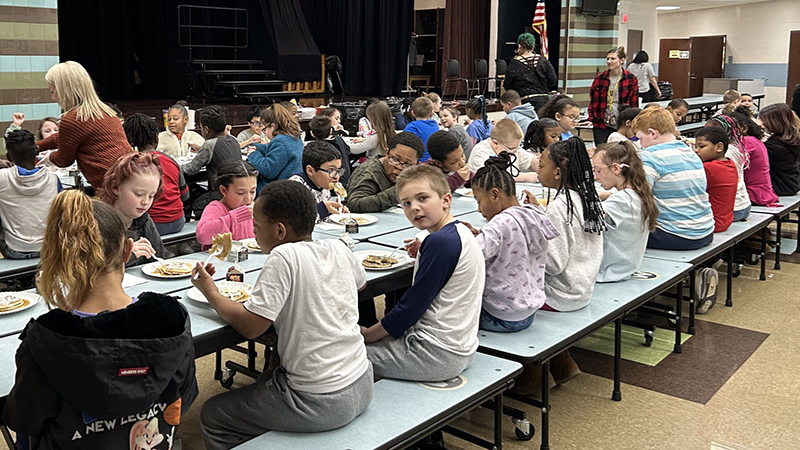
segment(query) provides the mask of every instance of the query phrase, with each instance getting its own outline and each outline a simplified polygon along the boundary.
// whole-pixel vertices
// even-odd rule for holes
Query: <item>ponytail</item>
[[[747,153],[743,139],[739,131],[739,127],[735,120],[727,115],[720,115],[712,118],[707,122],[720,127],[727,133],[730,145],[734,145],[738,153],[738,158],[741,163],[740,165],[742,170],[749,169],[749,154]]]
[[[590,233],[600,233],[606,229],[603,209],[595,188],[591,162],[589,159],[587,150],[583,141],[577,137],[573,137],[565,141],[559,141],[549,147],[550,157],[562,174],[557,193],[563,192],[566,196],[568,223],[571,224],[574,213],[574,206],[569,192],[564,192],[573,188],[579,194],[582,203],[584,220],[583,227],[584,231]]]
[[[544,150],[545,146],[545,130],[553,128],[558,128],[560,131],[560,125],[554,119],[548,118],[541,118],[543,119],[533,121],[530,123],[524,137],[523,144],[523,149],[538,152]]]
[[[651,232],[655,230],[659,212],[641,160],[635,147],[629,140],[620,142],[608,143],[598,146],[595,154],[599,155],[604,164],[609,165],[618,164],[621,169],[621,173],[627,184],[639,197],[641,201],[641,214],[642,226]]]
[[[495,157],[488,158],[485,162],[484,166],[478,169],[471,183],[472,187],[481,189],[487,191],[496,188],[508,196],[513,197],[516,195],[516,190],[514,177],[519,175],[519,170],[514,164],[516,160],[516,156],[506,151],[503,151]]]
[[[300,135],[300,130],[298,121],[296,116],[292,114],[284,107],[281,104],[275,103],[263,111],[261,115],[261,120],[264,126],[274,125],[274,135],[283,134],[298,138]]]
[[[486,102],[484,96],[475,96],[469,103],[467,107],[471,110],[476,114],[480,114],[481,119],[486,127],[488,128],[489,124],[488,116],[486,110]]]
[[[52,204],[47,221],[41,252],[41,270],[36,282],[38,290],[49,307],[72,311],[79,305],[86,294],[93,286],[98,277],[108,272],[122,269],[125,262],[123,256],[126,228],[121,218],[112,206],[91,199],[79,190],[67,190],[58,194]]]

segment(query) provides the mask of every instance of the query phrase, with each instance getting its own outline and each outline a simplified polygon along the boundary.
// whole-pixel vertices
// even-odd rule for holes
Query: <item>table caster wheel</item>
[[[653,336],[653,332],[649,330],[645,330],[644,335],[645,341],[644,345],[647,347],[651,347],[654,338]]]
[[[515,425],[515,434],[518,440],[527,441],[532,439],[535,433],[535,429],[533,425],[526,419],[520,420],[516,420],[512,419]]]
[[[228,368],[224,369],[219,381],[222,387],[229,389],[233,386],[234,378],[236,372]]]

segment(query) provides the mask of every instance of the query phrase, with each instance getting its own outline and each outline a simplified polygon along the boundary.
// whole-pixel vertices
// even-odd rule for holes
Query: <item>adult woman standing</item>
[[[81,172],[88,182],[97,190],[102,186],[105,173],[120,157],[132,151],[121,124],[114,111],[99,99],[89,74],[81,64],[73,61],[69,61],[52,66],[45,76],[53,100],[57,102],[64,112],[59,123],[59,132],[36,143],[40,151],[58,149],[48,156],[49,160],[58,167],[68,167],[76,161]]]
[[[649,62],[649,55],[643,50],[635,55],[632,63],[628,66],[627,70],[637,78],[639,87],[638,94],[643,102],[651,102],[656,101],[661,97],[661,93],[657,81],[653,67]]]
[[[557,84],[557,76],[549,60],[541,55],[534,52],[535,38],[531,33],[525,33],[518,36],[516,55],[509,63],[507,69],[503,86],[507,90],[515,90],[519,94],[521,101],[530,103],[536,111],[547,102],[549,89]]]
[[[608,136],[617,130],[617,116],[620,105],[638,106],[638,80],[634,75],[622,68],[626,57],[623,46],[608,50],[606,57],[607,70],[597,75],[592,83],[590,91],[590,104],[588,110],[588,119],[593,125],[594,144],[598,145],[607,142]]]

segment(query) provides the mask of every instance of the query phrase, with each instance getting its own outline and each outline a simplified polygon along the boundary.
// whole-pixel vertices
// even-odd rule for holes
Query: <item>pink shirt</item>
[[[240,240],[255,237],[254,230],[254,220],[247,206],[242,206],[233,210],[228,209],[228,207],[220,201],[212,201],[206,207],[203,212],[196,231],[196,237],[199,243],[203,245],[203,250],[210,248],[212,238],[218,234],[230,232],[233,240]]]
[[[748,168],[744,170],[744,179],[751,202],[755,205],[764,206],[776,206],[779,200],[773,189],[770,174],[770,165],[767,150],[763,142],[752,136],[744,136],[745,148],[749,156],[750,163]]]

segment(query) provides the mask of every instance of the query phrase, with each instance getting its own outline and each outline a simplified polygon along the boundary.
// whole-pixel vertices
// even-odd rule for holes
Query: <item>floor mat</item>
[[[671,353],[654,367],[648,365],[622,359],[621,372],[621,382],[702,404],[706,404],[748,358],[753,354],[770,334],[700,320],[696,320],[696,335],[686,342],[680,354]],[[573,347],[570,352],[582,371],[613,380],[613,357],[594,351]]]
[[[675,331],[658,327],[654,333],[654,339],[650,347],[645,347],[644,330],[623,324],[622,333],[621,354],[623,359],[654,367],[673,352],[675,338]],[[583,349],[601,353],[613,357],[614,347],[614,325],[610,324],[578,342],[576,346]],[[693,336],[682,333],[682,344]]]

